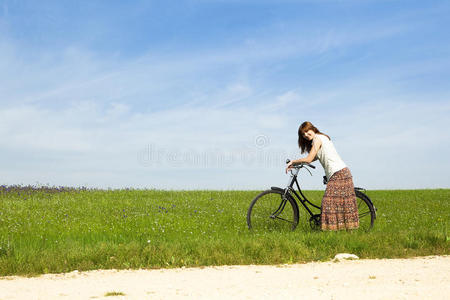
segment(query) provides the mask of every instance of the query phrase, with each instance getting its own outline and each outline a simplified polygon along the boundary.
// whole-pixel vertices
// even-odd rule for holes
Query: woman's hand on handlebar
[[[304,164],[305,165],[309,167],[314,169],[316,168],[315,166],[310,164],[310,163],[304,161],[304,159],[300,159],[291,161],[288,159],[286,161],[287,165],[286,169],[286,173],[296,165],[297,165],[301,164],[301,168]]]
[[[287,166],[285,172],[287,173],[291,168],[292,170],[292,168],[294,165],[294,161],[290,161]]]

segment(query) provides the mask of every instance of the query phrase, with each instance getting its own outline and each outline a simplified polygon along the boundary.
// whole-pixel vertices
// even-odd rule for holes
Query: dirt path
[[[314,263],[274,266],[234,266],[176,269],[146,270],[127,270],[123,271],[107,270],[61,274],[45,275],[36,278],[10,277],[0,278],[0,300],[21,299],[178,299],[184,298],[199,299],[368,299],[449,299],[450,291],[450,256],[431,256],[411,259],[356,260],[350,261]],[[109,292],[123,293],[124,296],[104,296]]]

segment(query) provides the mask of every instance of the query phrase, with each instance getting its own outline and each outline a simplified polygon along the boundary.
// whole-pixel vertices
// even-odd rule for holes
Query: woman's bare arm
[[[311,150],[308,155],[304,158],[296,159],[298,160],[292,160],[288,165],[286,169],[286,173],[292,166],[302,163],[310,163],[316,159],[316,156],[318,151],[322,145],[321,139],[317,138],[313,140],[313,144]]]

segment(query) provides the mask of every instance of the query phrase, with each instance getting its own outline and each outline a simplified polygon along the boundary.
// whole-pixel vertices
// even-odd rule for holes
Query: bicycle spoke
[[[359,217],[363,217],[369,215],[370,213],[370,211],[366,211],[368,212],[361,213],[360,212]]]
[[[277,217],[274,218],[285,221],[291,223],[293,223],[293,221],[287,220],[283,218]]]

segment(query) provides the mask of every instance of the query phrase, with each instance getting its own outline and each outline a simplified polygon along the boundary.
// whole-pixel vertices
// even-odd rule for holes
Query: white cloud
[[[199,107],[195,109],[177,108],[145,113],[133,111],[127,104],[113,103],[101,109],[93,103],[84,103],[57,110],[44,109],[33,105],[0,109],[2,136],[8,137],[0,141],[4,167],[14,163],[14,153],[22,152],[22,163],[2,175],[5,180],[14,183],[12,178],[20,178],[25,183],[46,182],[60,184],[60,178],[66,184],[89,184],[93,186],[149,186],[167,188],[202,188],[198,180],[203,172],[211,172],[216,177],[203,181],[205,188],[239,188],[238,182],[242,183],[241,187],[258,188],[275,184],[284,184],[283,163],[285,158],[300,157],[296,144],[296,130],[301,120],[294,112],[284,113],[250,108],[224,109]],[[362,103],[336,115],[319,113],[314,121],[319,128],[331,136],[340,154],[351,167],[357,183],[367,188],[413,188],[446,186],[444,179],[449,160],[440,154],[450,151],[447,116],[450,111],[450,103],[410,103],[398,100],[394,102]],[[322,172],[319,167],[312,178],[306,177],[302,178],[304,186],[312,188],[322,188],[319,180]],[[172,186],[171,178],[187,174],[187,178]],[[233,174],[231,181],[223,178],[225,173]],[[291,105],[301,107],[294,96]],[[149,146],[154,153],[149,162]],[[222,169],[223,173],[216,173],[216,169]]]
[[[293,90],[289,91],[285,92],[280,95],[276,96],[274,100],[269,102],[261,108],[268,111],[291,110],[295,108],[295,106],[290,106],[292,105],[306,105],[305,101],[301,101],[303,100],[297,92]]]
[[[0,111],[2,135],[8,137],[0,141],[4,167],[12,167],[17,152],[31,160],[35,157],[40,160],[11,169],[3,177],[6,182],[23,174],[26,179],[31,174],[36,175],[27,183],[42,182],[50,182],[58,185],[59,175],[48,179],[51,174],[64,173],[64,177],[73,184],[89,182],[93,185],[110,186],[109,180],[116,181],[119,173],[127,177],[124,183],[130,184],[131,177],[135,179],[137,185],[144,184],[146,178],[157,172],[162,172],[166,169],[176,170],[186,168],[204,172],[222,166],[216,161],[223,158],[228,159],[230,165],[221,165],[230,168],[241,169],[249,167],[263,168],[268,166],[263,163],[246,165],[241,155],[254,156],[259,150],[255,143],[255,136],[273,133],[273,123],[278,121],[273,114],[265,115],[253,110],[243,109],[234,110],[210,108],[184,109],[173,108],[153,113],[131,112],[126,104],[112,103],[103,109],[92,103],[85,103],[57,110],[44,109],[33,105],[2,109]],[[163,152],[158,161],[139,161],[139,154],[150,146],[157,151]],[[182,155],[197,155],[200,162],[186,160]],[[104,173],[110,172],[109,176],[96,177],[100,170]],[[206,161],[204,155],[209,155],[213,161]],[[153,184],[161,187],[164,180]],[[52,165],[55,170],[48,170],[47,165]],[[123,186],[116,182],[115,186]]]
[[[390,81],[423,71],[424,64],[403,65],[360,74],[332,83],[318,83],[314,85],[281,88],[278,82],[267,82],[263,76],[271,70],[265,64],[293,57],[319,56],[311,68],[327,62],[329,51],[394,36],[408,28],[374,25],[356,29],[349,35],[346,30],[321,31],[310,33],[295,30],[283,35],[275,28],[231,46],[179,54],[152,53],[134,60],[122,61],[114,56],[99,57],[94,53],[73,47],[61,54],[50,53],[38,56],[35,62],[16,56],[12,42],[0,43],[0,78],[3,83],[0,93],[0,122],[2,169],[0,176],[8,183],[49,182],[53,184],[85,184],[96,186],[148,186],[170,188],[260,188],[285,182],[283,160],[297,153],[296,132],[300,121],[310,120],[332,136],[340,152],[366,187],[408,187],[449,186],[443,180],[450,161],[438,155],[448,150],[448,94],[427,95],[440,98],[441,103],[427,103],[425,94],[419,94],[415,98],[405,99],[406,92],[392,88]],[[151,146],[162,153],[163,163],[152,164],[138,159]],[[208,168],[207,154],[215,159],[228,158],[232,162],[222,169],[213,164]],[[320,176],[304,180],[307,187],[321,188]],[[272,162],[257,161],[256,155],[272,151]],[[196,154],[202,166],[182,159],[185,154]],[[417,172],[417,164],[431,166],[428,173]],[[431,61],[425,69],[434,73],[440,66]]]

